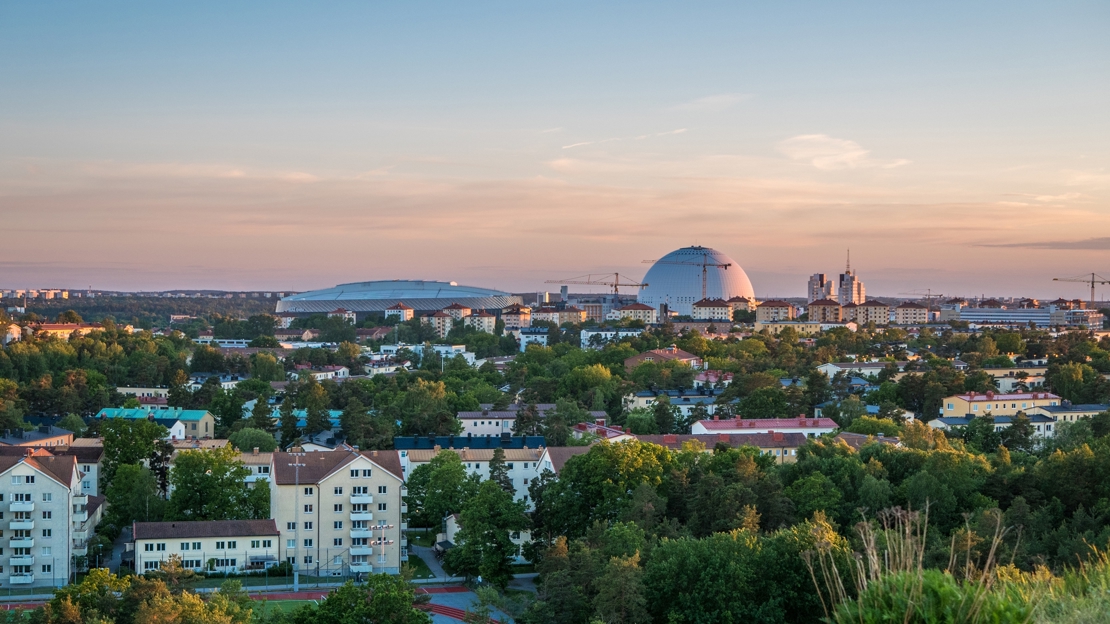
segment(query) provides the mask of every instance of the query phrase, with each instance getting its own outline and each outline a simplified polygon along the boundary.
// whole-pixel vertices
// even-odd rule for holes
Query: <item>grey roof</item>
[[[134,540],[147,539],[164,539],[263,536],[276,536],[280,534],[273,519],[260,520],[185,521],[163,522],[134,522]]]
[[[372,281],[343,284],[330,288],[301,293],[283,298],[277,302],[277,312],[312,313],[332,312],[339,301],[346,309],[355,312],[383,311],[402,302],[417,310],[427,311],[440,310],[456,303],[474,309],[501,309],[513,304],[522,304],[521,298],[502,291],[470,286],[462,286],[452,282],[413,280],[392,280],[388,281]]]
[[[1075,405],[1071,405],[1039,406],[1033,409],[1042,410],[1049,413],[1065,413],[1082,412],[1084,413],[1094,411],[1100,412],[1110,410],[1110,405],[1100,404],[1079,404]]]

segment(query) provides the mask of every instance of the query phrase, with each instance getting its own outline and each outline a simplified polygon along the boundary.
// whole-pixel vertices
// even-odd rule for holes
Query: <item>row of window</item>
[[[350,557],[350,565],[364,565],[369,563],[369,555],[354,555]],[[342,565],[343,559],[342,555],[338,555],[333,557],[332,565]],[[312,555],[305,555],[302,560],[304,564],[314,564],[314,559]],[[386,554],[378,556],[378,563],[383,564],[387,562]],[[286,561],[292,565],[296,565],[296,557],[290,555]]]
[[[237,548],[237,540],[232,540],[228,541],[215,541],[215,550],[232,550]],[[180,551],[187,551],[191,550],[196,551],[202,550],[202,542],[180,542]],[[166,543],[148,543],[144,545],[144,552],[159,552],[166,551]],[[250,548],[254,549],[261,548],[272,548],[272,540],[267,539],[265,540],[250,540]]]
[[[32,530],[26,529],[13,529],[11,537],[14,538],[33,538]],[[46,528],[48,529],[41,529],[42,538],[52,538],[52,529]],[[0,539],[4,538],[4,530],[0,529]]]
[[[356,520],[351,522],[351,528],[355,530],[364,530],[369,528],[368,521],[364,520]],[[302,522],[302,530],[309,531],[314,530],[314,523],[310,521]],[[343,530],[344,521],[333,521],[333,529],[338,530]],[[296,531],[296,522],[287,522],[287,531]],[[386,526],[386,520],[377,520],[377,526]]]
[[[30,493],[21,493],[17,492],[11,494],[11,502],[33,502],[33,495]],[[42,502],[52,502],[52,493],[47,492],[42,494]],[[0,502],[4,502],[6,494],[0,493]],[[31,476],[26,478],[32,479],[31,483],[33,483],[34,476]],[[13,477],[13,479],[20,478],[22,477]]]
[[[369,495],[369,486],[353,486],[351,489],[351,494],[356,496],[361,495]],[[344,493],[344,488],[341,486],[337,486],[333,488],[333,494],[337,496],[342,496]],[[314,496],[314,487],[305,487],[303,490],[304,495],[309,496]],[[388,486],[382,485],[378,487],[378,494],[387,494],[388,490]]]
[[[32,556],[33,554],[31,548],[20,547],[12,548],[11,556]],[[42,556],[52,556],[52,547],[42,547],[40,554]],[[4,549],[0,547],[0,556],[4,556]]]
[[[24,521],[33,520],[32,516],[33,512],[12,512],[12,520],[19,521]],[[52,519],[52,511],[41,511],[42,518],[47,520]],[[5,512],[0,512],[0,520],[4,519]]]
[[[34,574],[33,566],[29,565],[13,565],[11,568],[10,574],[15,575],[27,575]],[[42,564],[40,567],[42,573],[52,573],[52,564]],[[4,573],[3,566],[0,566],[0,574]]]
[[[352,504],[352,513],[365,513],[369,512],[369,504],[362,503],[360,504]],[[314,504],[305,504],[303,508],[304,513],[309,514],[314,513]],[[338,513],[343,511],[343,504],[336,504],[332,507],[334,512]],[[387,511],[387,503],[378,503],[377,511]]]

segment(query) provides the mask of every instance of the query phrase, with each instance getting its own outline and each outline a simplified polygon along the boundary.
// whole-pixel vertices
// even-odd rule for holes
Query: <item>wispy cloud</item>
[[[569,149],[577,147],[600,144],[624,141],[643,140],[651,138],[682,134],[687,132],[688,128],[680,128],[674,130],[662,132],[646,134],[629,137],[616,137],[595,141],[584,141],[562,146],[562,149]]]
[[[695,99],[672,107],[671,110],[694,112],[721,112],[730,108],[741,102],[751,99],[752,95],[739,93],[726,93],[713,95]]]
[[[556,128],[551,128],[540,131],[541,134],[553,133],[558,132],[560,132],[564,129],[561,127],[554,127]]]
[[[1006,248],[1042,249],[1051,250],[1075,250],[1079,251],[1090,250],[1110,250],[1110,237],[1101,237],[1070,241],[1039,241],[1008,243],[986,243],[975,245],[981,247]]]
[[[909,160],[904,159],[886,160],[873,159],[869,156],[870,152],[854,141],[836,138],[823,134],[798,135],[778,143],[778,150],[791,159],[809,161],[814,167],[824,170],[831,170],[865,168],[894,168],[909,164]]]

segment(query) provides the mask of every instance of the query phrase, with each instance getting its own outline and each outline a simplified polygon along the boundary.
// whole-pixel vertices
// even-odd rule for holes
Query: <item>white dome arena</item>
[[[657,260],[649,270],[642,281],[649,285],[639,292],[638,302],[657,308],[662,304],[667,304],[669,310],[680,315],[691,315],[692,304],[702,299],[702,265],[707,262],[705,298],[729,299],[738,296],[754,298],[754,290],[748,276],[736,261],[719,251],[707,247],[693,246],[676,250]],[[712,265],[731,265],[726,268]]]

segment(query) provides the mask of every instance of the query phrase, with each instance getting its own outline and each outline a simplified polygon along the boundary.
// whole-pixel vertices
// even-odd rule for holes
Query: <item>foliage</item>
[[[105,483],[109,483],[113,480],[117,467],[126,464],[136,464],[153,456],[155,451],[155,443],[166,436],[168,432],[166,428],[152,420],[140,419],[109,418],[99,423],[99,432],[103,439],[104,457],[102,467],[102,475]]]
[[[274,451],[277,447],[277,443],[273,436],[266,431],[249,427],[246,427],[231,434],[228,439],[233,448],[238,449],[243,452],[249,453],[256,448],[261,452],[267,453]]]
[[[437,526],[446,516],[461,511],[464,505],[478,490],[479,479],[477,475],[468,473],[457,453],[449,451],[439,452],[431,461],[414,469],[408,480],[408,495],[405,500],[408,505],[411,522],[416,526]]]
[[[243,465],[234,449],[225,447],[206,451],[186,450],[178,453],[170,476],[173,489],[167,511],[167,519],[182,520],[225,520],[263,518],[270,517],[269,488],[249,488],[245,480],[250,474],[250,470]]]
[[[476,493],[467,499],[458,517],[459,529],[456,538],[456,547],[448,552],[444,563],[449,572],[470,577],[482,576],[483,580],[504,589],[512,577],[511,563],[518,552],[518,546],[511,541],[510,534],[527,529],[529,524],[523,501],[514,501],[512,492],[504,489],[496,481],[488,480],[480,484]]]

